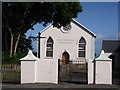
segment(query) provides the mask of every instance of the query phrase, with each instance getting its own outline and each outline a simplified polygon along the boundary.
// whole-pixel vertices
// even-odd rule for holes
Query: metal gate
[[[65,62],[59,59],[59,82],[75,83],[82,84],[87,84],[88,80],[87,78],[88,74],[88,67],[87,63],[85,59],[83,60],[77,59],[79,60],[72,60],[68,62],[70,63],[62,63]]]

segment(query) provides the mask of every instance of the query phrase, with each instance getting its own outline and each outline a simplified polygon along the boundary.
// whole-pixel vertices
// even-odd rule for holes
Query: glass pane
[[[53,57],[53,40],[50,36],[48,40],[47,39],[46,51],[46,57]]]
[[[51,44],[52,43],[53,45],[53,41],[51,37],[48,38],[50,39],[46,40],[48,41],[46,42]]]
[[[81,38],[79,42],[80,43],[85,43],[85,39],[83,38]]]
[[[53,51],[53,48],[51,47],[47,47],[46,51]]]
[[[47,47],[53,47],[53,44],[47,44]]]
[[[78,53],[78,57],[85,57],[85,51],[79,51]]]
[[[47,48],[46,46],[47,49],[45,50],[49,51],[53,51],[53,44],[47,44]]]
[[[53,57],[53,51],[46,51],[46,57]]]
[[[53,44],[53,42],[47,42],[47,44]]]
[[[85,44],[79,44],[79,49],[81,50],[85,50]]]

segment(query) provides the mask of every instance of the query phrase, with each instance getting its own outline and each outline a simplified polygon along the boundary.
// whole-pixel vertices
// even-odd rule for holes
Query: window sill
[[[45,59],[53,59],[53,57],[45,57]]]
[[[85,58],[84,59],[86,58],[84,57],[79,57],[77,59]]]

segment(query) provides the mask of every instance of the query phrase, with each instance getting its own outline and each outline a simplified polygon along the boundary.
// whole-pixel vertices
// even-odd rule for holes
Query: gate
[[[88,80],[87,78],[88,74],[88,67],[87,63],[85,59],[71,60],[69,60],[69,63],[64,64],[66,63],[63,64],[64,61],[59,59],[59,82],[74,83],[83,84],[87,84]]]

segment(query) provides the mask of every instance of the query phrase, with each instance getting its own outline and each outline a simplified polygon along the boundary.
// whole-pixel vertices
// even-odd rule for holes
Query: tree
[[[2,15],[3,21],[3,25],[4,29],[3,29],[6,33],[5,35],[9,34],[10,38],[10,45],[7,44],[7,42],[5,42],[6,44],[6,46],[10,46],[9,51],[10,49],[10,56],[12,56],[14,51],[14,55],[16,54],[16,50],[17,50],[20,39],[26,32],[30,29],[34,30],[33,26],[38,23],[42,23],[45,27],[48,23],[53,23],[53,26],[59,28],[62,26],[65,26],[69,24],[72,20],[72,18],[76,18],[78,13],[82,11],[82,6],[81,8],[80,3],[76,2],[63,2],[59,3],[55,2],[39,2],[35,3],[31,2],[31,3],[26,2],[22,3],[10,2],[4,2],[2,5],[3,11]]]
[[[26,35],[22,35],[24,36],[21,36],[18,46],[21,51],[27,51],[28,49],[32,50],[33,49],[32,46],[32,40],[30,38],[26,38]]]

